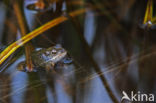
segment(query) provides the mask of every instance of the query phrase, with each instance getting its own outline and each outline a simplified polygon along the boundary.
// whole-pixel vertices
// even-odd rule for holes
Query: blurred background
[[[28,33],[50,21],[61,16],[66,16],[68,20],[50,29],[30,41],[34,48],[47,48],[60,43],[64,49],[65,48],[75,63],[72,64],[56,68],[55,72],[49,72],[41,71],[28,73],[16,70],[19,63],[25,60],[25,53],[24,46],[20,48],[7,59],[0,67],[0,103],[121,103],[122,91],[126,91],[129,95],[131,91],[145,93],[151,93],[156,94],[156,79],[155,75],[156,71],[156,53],[155,49],[156,37],[156,27],[154,23],[150,28],[146,28],[143,23],[148,0],[15,0],[0,0],[0,50],[2,51],[12,43],[21,38],[21,30],[18,21],[17,12],[15,8],[15,2],[20,7],[21,13],[26,31]],[[68,13],[86,8],[86,12],[82,13],[75,17],[70,17]],[[153,0],[153,17],[155,17],[156,1]]]

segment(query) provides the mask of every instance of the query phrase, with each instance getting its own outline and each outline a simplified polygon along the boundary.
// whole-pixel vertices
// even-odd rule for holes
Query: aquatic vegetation
[[[83,0],[15,0],[17,1],[9,0],[4,0],[0,2],[0,13],[1,11],[0,20],[0,65],[0,103],[47,103],[117,103],[136,100],[144,101],[148,98],[141,98],[144,96],[148,97],[148,94],[155,95],[155,67],[156,53],[155,48],[156,16],[155,11],[156,1],[152,0],[126,0],[128,1],[120,0],[91,0],[87,1]],[[152,100],[149,95],[149,100]],[[136,98],[133,96],[136,94]]]

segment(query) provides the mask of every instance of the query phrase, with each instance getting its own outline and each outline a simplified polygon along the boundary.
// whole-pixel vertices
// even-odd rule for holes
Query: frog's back
[[[46,61],[47,63],[47,58],[43,56],[45,51],[47,50],[45,49],[41,49],[37,51],[35,51],[33,52],[31,56],[32,56],[32,60],[34,65],[38,67],[45,67]]]

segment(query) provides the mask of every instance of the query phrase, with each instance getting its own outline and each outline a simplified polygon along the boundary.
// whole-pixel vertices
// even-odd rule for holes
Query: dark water
[[[84,2],[80,4],[76,3],[68,6],[68,2],[72,2],[72,0],[66,1],[62,1],[48,5],[51,7],[40,8],[35,11],[33,7],[28,10],[26,6],[30,4],[30,0],[25,0],[25,5],[21,6],[24,8],[26,20],[30,31],[31,31],[49,21],[61,15],[64,9],[68,12],[82,8],[91,8],[93,7],[88,5],[92,5],[100,7],[95,10],[90,10],[85,13],[80,15],[73,20],[71,18],[67,21],[45,32],[32,40],[32,43],[35,48],[47,48],[55,44],[61,44],[66,49],[73,59],[74,63],[66,66],[57,68],[51,72],[41,71],[29,73],[18,71],[17,66],[20,62],[25,60],[24,52],[24,48],[22,47],[15,52],[0,68],[2,72],[0,74],[0,103],[114,103],[117,99],[118,103],[121,103],[122,92],[125,91],[130,96],[131,92],[143,94],[152,94],[156,96],[156,79],[155,75],[156,71],[156,50],[155,46],[156,36],[156,28],[147,28],[142,25],[146,8],[147,2],[146,0],[129,0],[125,1],[117,0],[111,0],[107,1],[103,0],[79,1],[77,2]],[[13,7],[13,2],[10,0],[10,2],[0,2],[0,32],[0,41],[1,45],[7,46],[20,37],[20,31],[14,11]],[[155,0],[154,3],[154,11],[153,15],[155,15]],[[143,103],[146,101],[141,101],[138,103]],[[39,0],[34,0],[35,2]]]

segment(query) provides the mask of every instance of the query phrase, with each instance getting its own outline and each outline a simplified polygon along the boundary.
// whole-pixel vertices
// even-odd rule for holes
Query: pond
[[[155,75],[156,71],[156,45],[156,30],[155,26],[156,22],[155,12],[156,6],[156,1],[152,0],[108,0],[110,1],[102,0],[15,0],[4,0],[0,2],[0,52],[0,103],[122,103],[137,102],[141,103],[150,102],[156,102],[156,79]]]

